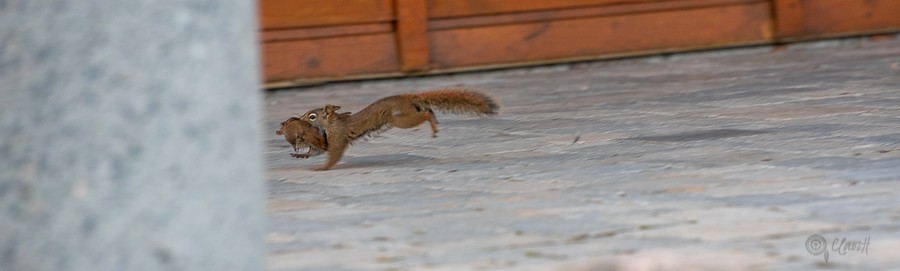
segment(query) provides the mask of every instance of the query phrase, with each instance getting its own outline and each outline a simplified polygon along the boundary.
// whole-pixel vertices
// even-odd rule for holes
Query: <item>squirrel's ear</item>
[[[326,105],[324,108],[325,113],[329,115],[337,113],[335,112],[341,108],[342,107],[330,104],[326,104]]]

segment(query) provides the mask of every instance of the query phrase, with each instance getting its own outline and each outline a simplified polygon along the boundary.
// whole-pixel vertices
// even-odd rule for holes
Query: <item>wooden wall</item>
[[[268,87],[280,87],[336,80],[397,76],[584,60],[622,56],[791,41],[816,38],[900,31],[900,0],[516,0],[260,0],[261,40],[265,79]]]

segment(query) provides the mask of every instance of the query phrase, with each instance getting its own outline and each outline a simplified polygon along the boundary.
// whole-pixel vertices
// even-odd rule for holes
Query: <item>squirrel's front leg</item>
[[[322,171],[327,170],[333,167],[341,158],[349,142],[343,141],[336,142],[332,142],[331,143],[329,139],[328,158],[325,164],[321,167],[316,169],[318,171]]]

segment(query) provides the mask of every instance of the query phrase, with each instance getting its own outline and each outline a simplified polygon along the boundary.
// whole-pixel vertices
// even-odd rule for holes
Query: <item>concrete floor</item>
[[[270,270],[707,270],[900,269],[900,53],[900,40],[872,42],[859,38],[790,45],[785,51],[762,47],[430,77],[345,83],[271,92],[266,96],[267,159],[269,194]],[[354,112],[383,96],[449,86],[473,87],[493,96],[503,105],[500,115],[484,118],[439,114],[441,133],[432,139],[426,125],[411,130],[393,129],[351,147],[334,171],[310,171],[324,162],[325,155],[305,160],[289,158],[290,146],[272,133],[283,119],[330,102]],[[824,236],[829,259],[807,252],[807,239],[815,233]],[[870,240],[866,252],[840,251],[841,238],[846,242]]]

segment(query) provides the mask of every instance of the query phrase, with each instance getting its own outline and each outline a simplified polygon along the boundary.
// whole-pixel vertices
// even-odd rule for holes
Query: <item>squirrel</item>
[[[324,132],[325,144],[323,150],[327,151],[329,155],[325,165],[317,170],[326,170],[331,168],[339,161],[348,145],[359,138],[394,127],[401,128],[413,128],[427,121],[430,125],[432,137],[436,137],[438,132],[437,126],[438,122],[434,114],[434,110],[449,113],[468,113],[478,115],[496,115],[499,105],[490,97],[481,93],[465,89],[442,89],[416,93],[395,95],[380,99],[354,114],[336,112],[342,107],[329,104],[322,108],[311,110],[299,118],[309,122],[313,128],[317,128]]]

